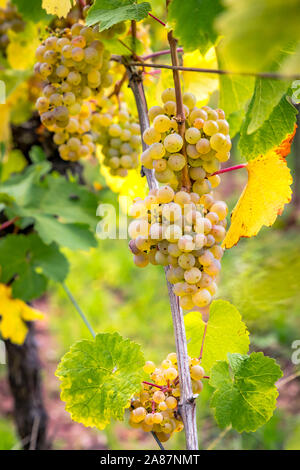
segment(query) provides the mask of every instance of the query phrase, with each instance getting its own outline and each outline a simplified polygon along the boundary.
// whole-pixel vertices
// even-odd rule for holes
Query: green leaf
[[[273,148],[278,146],[286,137],[289,134],[293,132],[296,121],[297,109],[288,101],[286,96],[282,97],[277,106],[275,106],[269,117],[256,131],[249,135],[247,131],[252,115],[252,111],[255,100],[255,96],[253,96],[247,112],[245,120],[241,128],[239,147],[241,154],[248,160],[255,158],[260,155],[265,153]]]
[[[250,121],[247,130],[247,134],[251,134],[259,129],[268,118],[275,107],[279,102],[284,94],[286,93],[291,83],[290,81],[274,80],[270,79],[270,80],[259,78],[256,81],[254,94],[252,108],[251,106]]]
[[[278,80],[262,78],[257,78],[256,80],[252,106],[251,110],[250,121],[247,130],[247,134],[251,134],[261,127],[265,121],[269,118],[272,111],[278,104],[284,94],[286,94],[292,84],[292,80]],[[271,68],[272,71],[279,71],[281,65],[287,57],[294,53],[295,45],[292,44],[281,52]]]
[[[290,42],[300,40],[300,31],[299,27],[300,17],[300,5],[298,0],[289,0],[285,2],[278,0],[271,1],[269,0],[230,0],[230,2],[226,2],[227,7],[216,21],[216,27],[220,35],[224,36],[224,52],[229,61],[229,67],[234,70],[252,72],[265,71],[269,71],[274,61],[282,49]],[[299,72],[299,63],[297,72]]]
[[[241,316],[237,309],[227,301],[217,300],[211,304],[209,317],[204,343],[202,359],[202,364],[207,375],[212,367],[218,360],[227,360],[227,353],[237,353],[246,354],[249,349],[249,333],[245,325],[242,321]],[[202,315],[198,312],[191,312],[184,316],[188,343],[188,352],[191,357],[198,357],[200,353],[206,323],[202,319]]]
[[[41,147],[35,145],[33,146],[32,146],[29,152],[29,154],[30,158],[33,163],[38,163],[43,161],[47,159],[47,157],[44,151]]]
[[[17,6],[19,12],[25,20],[32,21],[36,23],[41,22],[39,21],[50,22],[55,16],[47,14],[45,10],[42,7],[42,0],[34,0],[34,8],[32,4],[29,0],[11,0],[13,4]]]
[[[42,295],[46,289],[47,285],[47,280],[51,279],[58,282],[62,282],[66,277],[68,273],[69,265],[67,260],[64,255],[60,252],[58,246],[54,243],[48,246],[44,244],[37,234],[33,233],[27,236],[16,234],[7,235],[5,238],[0,239],[0,281],[6,283],[13,281],[12,286],[13,295],[26,301],[29,301]]]
[[[124,411],[133,395],[139,390],[143,374],[142,368],[144,364],[144,358],[139,345],[127,339],[125,341],[118,333],[98,334],[94,340],[83,340],[76,343],[72,346],[69,352],[64,355],[56,371],[56,375],[61,381],[61,399],[66,402],[66,409],[71,415],[72,419],[85,425],[102,429],[113,419],[123,420]]]
[[[275,360],[265,356],[261,352],[257,353],[252,353],[250,356],[237,354],[228,354],[229,365],[226,361],[221,361],[215,364],[211,371],[209,384],[216,389],[211,400],[211,407],[215,409],[215,416],[219,426],[224,428],[230,425],[239,432],[253,432],[268,421],[271,417],[276,406],[276,401],[278,394],[275,383],[283,374]]]
[[[174,29],[174,35],[179,39],[181,46],[182,44],[187,52],[199,48],[201,53],[205,54],[210,47],[215,45],[218,35],[213,26],[215,18],[223,11],[222,0],[191,0],[187,1],[177,0],[172,0],[169,6],[168,13],[168,20]]]
[[[86,20],[87,25],[91,26],[99,23],[99,32],[103,31],[118,23],[128,20],[134,20],[139,21],[147,17],[150,10],[151,12],[151,5],[147,2],[143,2],[139,4],[134,4],[130,1],[115,0],[111,1],[105,0],[96,0],[93,6],[89,10]]]
[[[61,176],[53,174],[48,175],[40,181],[41,177],[50,170],[50,164],[46,161],[30,166],[21,174],[12,177],[1,185],[0,201],[7,204],[6,213],[10,218],[16,216],[21,217],[21,224],[35,224],[35,228],[44,242],[48,244],[54,241],[69,248],[87,250],[92,246],[96,246],[96,241],[94,233],[97,221],[96,213],[97,209],[97,197],[86,188],[74,182],[70,182]]]
[[[46,214],[34,214],[35,222],[35,228],[42,239],[47,245],[55,241],[60,245],[75,250],[88,250],[92,247],[97,246],[97,242],[93,234],[89,229],[89,226],[85,224],[70,224],[62,223],[54,216]]]

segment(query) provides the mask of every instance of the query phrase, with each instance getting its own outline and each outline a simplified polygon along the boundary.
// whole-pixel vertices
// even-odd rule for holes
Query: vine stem
[[[187,349],[187,343],[182,310],[179,305],[179,300],[173,292],[172,285],[167,281],[168,292],[174,328],[175,339],[178,365],[179,379],[181,394],[179,406],[179,411],[183,420],[185,428],[186,444],[187,450],[198,450],[198,444],[196,420],[196,411],[191,382]],[[124,63],[127,69],[129,80],[129,85],[132,90],[136,103],[142,134],[149,126],[149,121],[147,111],[147,105],[141,76],[136,69],[129,66],[128,64]],[[143,171],[146,177],[149,189],[154,189],[159,187],[154,175],[154,170],[143,168]],[[143,151],[148,147],[143,141]],[[165,267],[166,275],[170,267]]]
[[[150,13],[147,14],[163,26],[165,27],[166,25],[166,23],[165,23],[161,20],[152,14]]]
[[[12,225],[18,220],[19,220],[19,217],[17,216],[7,221],[0,225],[0,231],[5,229]]]
[[[191,190],[191,182],[189,177],[185,144],[185,115],[183,103],[179,71],[173,68],[173,78],[175,91],[176,101],[176,120],[178,124],[178,134],[182,137],[183,141],[182,153],[185,157],[186,163],[181,173],[181,183],[182,189]],[[168,34],[168,39],[170,47],[171,57],[173,66],[178,66],[179,62],[177,50],[177,39],[173,35],[172,29]]]
[[[192,72],[212,74],[223,75],[228,75],[245,76],[263,78],[267,79],[282,80],[295,80],[300,79],[300,74],[284,74],[273,72],[251,72],[233,71],[221,69],[200,68],[192,67],[187,67],[179,65],[174,65],[158,64],[139,62],[132,62],[128,64],[131,66],[150,67],[150,68],[165,69],[183,71]],[[113,54],[112,59],[113,60],[119,61],[119,56]]]
[[[212,176],[216,175],[233,171],[243,168],[247,167],[247,163],[243,164],[241,164],[226,168],[219,170],[215,172],[210,176]]]
[[[81,309],[77,302],[73,296],[71,292],[68,288],[64,283],[61,283],[62,286],[69,299],[74,306],[77,311],[87,327],[94,338],[96,337],[96,335],[92,327],[84,313]]]
[[[147,60],[158,57],[171,54],[171,53],[170,49],[168,49],[164,50],[158,51],[142,57],[143,60]],[[178,47],[177,49],[177,53],[183,53],[184,51],[182,47]]]

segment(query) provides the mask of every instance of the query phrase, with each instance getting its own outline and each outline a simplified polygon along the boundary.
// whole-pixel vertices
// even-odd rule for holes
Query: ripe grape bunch
[[[41,116],[41,120],[47,129],[55,133],[55,141],[59,146],[61,157],[67,160],[76,160],[82,156],[88,156],[95,150],[93,145],[85,109],[82,116],[82,108],[86,108],[86,101],[96,94],[103,88],[110,86],[112,82],[112,77],[108,72],[110,55],[101,41],[101,35],[96,28],[88,27],[76,22],[70,29],[67,28],[47,38],[38,48],[36,52],[36,57],[38,61],[35,66],[35,71],[45,83],[43,94],[37,101],[37,108]]]
[[[196,193],[189,193],[183,190],[176,192],[167,185],[156,189],[152,189],[144,200],[140,198],[136,199],[130,211],[130,215],[135,218],[129,225],[128,231],[131,238],[130,248],[134,255],[134,263],[140,267],[146,267],[149,262],[156,265],[169,266],[167,273],[167,279],[173,286],[173,291],[179,298],[180,305],[184,309],[189,310],[195,307],[205,307],[210,304],[217,289],[216,281],[221,267],[220,260],[223,255],[223,250],[220,244],[225,236],[227,223],[226,218],[228,211],[226,203],[222,201],[214,201],[213,194],[205,194],[201,196]]]
[[[133,428],[140,428],[147,432],[155,432],[160,441],[164,442],[168,440],[174,432],[180,432],[184,426],[181,418],[178,412],[178,404],[180,397],[180,393],[176,353],[170,353],[158,368],[152,361],[147,361],[144,367],[144,371],[149,375],[149,381],[143,382],[139,394],[132,399],[129,423]],[[202,391],[203,385],[202,380],[204,376],[204,371],[198,358],[189,358],[189,364],[192,383],[192,389],[194,394],[198,394]]]
[[[24,31],[25,24],[20,14],[19,14],[16,6],[8,2],[5,8],[0,8],[0,49],[4,54],[6,51],[6,49],[10,41],[8,33],[9,31],[13,31],[17,33]]]
[[[114,176],[126,177],[130,169],[138,168],[139,162],[139,153],[141,146],[140,127],[135,118],[130,115],[124,104],[120,110],[115,110],[113,106],[105,112],[94,113],[92,119],[92,126],[97,135],[96,140],[102,147],[102,152],[104,159],[102,163],[110,169],[110,174]]]
[[[161,183],[170,183],[176,190],[182,181],[182,171],[186,165],[193,192],[198,193],[200,196],[209,192],[221,182],[218,175],[212,176],[213,173],[219,170],[221,162],[227,161],[230,156],[231,143],[229,135],[229,126],[224,113],[221,109],[214,110],[208,106],[196,107],[196,97],[191,93],[184,93],[183,98],[185,118],[185,130],[184,139],[178,132],[178,124],[176,120],[176,111],[175,92],[174,88],[168,88],[162,94],[163,106],[154,106],[149,109],[149,119],[153,126],[144,131],[143,140],[149,147],[141,154],[141,163],[148,169],[154,169],[157,181]]]

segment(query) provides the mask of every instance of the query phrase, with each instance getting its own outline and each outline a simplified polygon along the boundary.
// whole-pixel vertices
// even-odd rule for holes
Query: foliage
[[[68,271],[68,261],[60,251],[57,244],[53,242],[49,245],[46,245],[37,234],[33,233],[29,235],[16,235],[12,234],[0,239],[0,262],[1,270],[0,281],[7,283],[11,283],[13,296],[28,301],[40,297],[45,291],[47,287],[47,283],[49,279],[53,280],[57,282],[61,282],[66,278]]]
[[[21,227],[27,227],[33,224],[44,243],[50,244],[54,241],[62,245],[75,249],[88,249],[96,244],[94,236],[91,231],[95,226],[97,202],[95,197],[87,188],[80,186],[75,182],[67,181],[62,176],[51,174],[44,176],[50,169],[49,163],[44,161],[31,165],[22,173],[13,176],[2,184],[1,188],[0,199],[5,205],[5,210],[10,218],[15,217],[21,217]]]
[[[95,0],[95,2],[88,12],[87,23],[89,25],[99,24],[99,31],[103,31],[118,23],[128,20],[134,20],[139,21],[146,17],[151,9],[150,3],[144,2],[137,4],[132,0]]]
[[[201,53],[205,54],[211,46],[215,45],[218,35],[214,28],[214,20],[223,10],[223,6],[221,0],[191,0],[187,2],[183,2],[180,0],[174,0],[170,3],[168,19],[170,23],[170,27],[173,27],[175,36],[178,37],[180,42],[184,47],[186,51],[192,51],[199,48]]]
[[[277,215],[282,213],[284,205],[290,201],[292,192],[290,187],[292,183],[292,178],[288,167],[284,158],[292,136],[289,136],[282,144],[282,146],[250,161],[247,166],[248,174],[248,182],[232,214],[231,225],[223,242],[223,247],[230,248],[236,244],[242,236],[247,237],[255,236],[263,225],[270,226],[275,222]]]
[[[197,357],[200,353],[202,343],[203,341],[203,351],[202,364],[207,374],[210,374],[210,371],[217,361],[227,360],[227,353],[234,353],[247,354],[249,347],[249,333],[241,319],[241,315],[233,305],[226,301],[218,300],[212,303],[210,310],[210,315],[206,324],[202,319],[200,312],[190,312],[185,317],[185,321],[188,343],[188,352],[191,357]]]
[[[273,359],[264,356],[263,353],[253,353],[249,356],[237,354],[228,354],[228,363],[224,361],[218,362],[213,368],[211,372],[210,383],[216,390],[211,401],[211,405],[215,410],[215,415],[220,427],[223,428],[230,425],[239,432],[245,431],[250,432],[255,430],[270,419],[276,406],[276,400],[278,393],[274,384],[282,375],[280,368]]]
[[[132,395],[138,390],[142,375],[142,367],[145,361],[138,345],[128,340],[124,340],[117,332],[112,334],[98,334],[94,340],[83,340],[72,346],[70,350],[62,359],[55,374],[61,379],[61,399],[66,402],[66,409],[70,412],[73,419],[82,423],[86,426],[95,426],[101,430],[113,419],[123,420],[124,414],[124,409],[128,407]]]
[[[11,288],[3,284],[0,284],[0,313],[1,317],[0,326],[0,331],[3,339],[8,339],[14,343],[19,345],[23,344],[27,334],[28,329],[26,322],[43,318],[42,314],[36,310],[26,305],[26,303],[19,299],[14,299],[11,294]]]
[[[42,0],[42,7],[46,10],[48,14],[56,15],[59,17],[66,17],[71,8],[74,3],[74,0]]]

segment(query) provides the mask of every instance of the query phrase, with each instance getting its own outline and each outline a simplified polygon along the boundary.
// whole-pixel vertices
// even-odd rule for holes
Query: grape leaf
[[[270,116],[273,110],[278,104],[282,97],[287,91],[291,84],[291,81],[266,79],[258,78],[257,77],[251,110],[249,114],[250,121],[246,131],[248,135],[258,130]]]
[[[104,429],[111,419],[123,420],[124,410],[128,405],[133,394],[139,390],[143,374],[142,368],[144,364],[144,358],[139,345],[127,339],[125,340],[117,333],[108,333],[104,334],[98,334],[94,340],[83,340],[75,343],[63,357],[56,371],[56,375],[61,381],[61,399],[66,402],[66,409],[71,415],[72,419],[88,426]]]
[[[270,115],[257,130],[249,135],[247,132],[253,113],[253,109],[255,105],[256,99],[254,95],[249,106],[244,123],[241,128],[240,140],[238,146],[241,153],[247,160],[250,160],[257,157],[262,154],[266,154],[270,150],[278,146],[285,139],[287,135],[293,132],[296,120],[297,110],[287,99],[285,95],[273,109]]]
[[[66,17],[69,12],[76,1],[72,0],[42,0],[42,6],[46,11],[47,13],[52,15],[56,15],[59,17]]]
[[[292,177],[284,157],[289,153],[292,140],[296,130],[295,128],[293,133],[287,136],[280,146],[248,162],[247,166],[248,176],[248,181],[239,200],[232,213],[230,227],[223,242],[224,248],[230,248],[236,244],[241,237],[248,237],[255,236],[259,231],[263,225],[270,226],[274,223],[278,215],[282,213],[285,204],[290,202],[292,193],[291,189]]]
[[[283,95],[287,93],[292,84],[292,80],[278,80],[262,78],[257,78],[256,80],[252,106],[250,113],[250,121],[247,130],[247,134],[251,134],[260,128],[269,117],[275,106],[277,106]],[[281,52],[270,68],[273,71],[278,71],[286,58],[290,55],[294,54],[295,50],[295,44],[291,44],[282,51]]]
[[[22,218],[23,227],[35,223],[35,228],[45,243],[57,242],[72,249],[88,249],[92,246],[96,246],[96,240],[91,230],[95,230],[96,223],[97,199],[88,189],[74,182],[70,182],[61,176],[50,174],[40,181],[41,177],[50,170],[50,165],[48,161],[29,166],[22,174],[15,175],[1,185],[0,201],[7,202],[6,213],[10,218],[17,216]],[[13,199],[7,201],[7,196]]]
[[[207,375],[212,367],[218,360],[227,360],[227,352],[246,354],[249,349],[249,333],[245,325],[242,321],[240,313],[233,305],[226,301],[220,300],[216,300],[211,304],[209,318],[207,325],[207,330],[205,335],[202,359],[202,364]],[[198,357],[200,353],[206,323],[202,319],[202,315],[198,312],[191,312],[184,316],[188,343],[188,352],[191,357]]]
[[[174,29],[174,34],[179,40],[185,49],[185,51],[191,51],[199,48],[201,53],[205,54],[210,47],[215,45],[218,35],[215,30],[213,24],[215,19],[223,9],[222,2],[219,0],[191,0],[187,1],[177,0],[172,0],[169,6],[168,13],[168,21]]]
[[[99,23],[99,31],[103,31],[118,23],[128,20],[134,20],[139,21],[147,17],[150,10],[151,12],[151,5],[147,2],[143,2],[139,4],[133,3],[129,0],[128,1],[116,0],[111,1],[105,0],[96,0],[92,7],[89,9],[86,21],[87,25],[91,26]]]
[[[81,250],[88,250],[92,247],[98,246],[96,240],[93,234],[89,229],[89,226],[85,224],[74,224],[62,223],[54,216],[47,214],[34,214],[35,224],[35,228],[42,239],[47,245],[55,241],[60,245],[67,247],[74,250],[80,249]],[[25,215],[24,210],[23,213]]]
[[[13,296],[29,301],[42,295],[46,289],[48,278],[61,283],[66,277],[68,272],[69,266],[68,262],[64,255],[59,251],[58,247],[54,242],[50,245],[45,245],[38,235],[33,233],[27,236],[16,234],[12,234],[0,239],[0,281],[5,283],[12,282],[12,288]]]
[[[271,0],[231,0],[227,2],[227,8],[217,19],[215,25],[220,35],[224,36],[224,53],[228,59],[228,65],[231,70],[251,72],[269,71],[281,50],[290,42],[299,41],[300,37],[299,20],[300,22],[300,5],[298,0],[288,0],[288,2],[283,2],[280,0],[269,1]],[[299,71],[299,65],[295,72]]]
[[[215,416],[219,426],[224,428],[230,425],[239,432],[253,432],[268,421],[271,417],[276,406],[276,401],[278,394],[275,383],[282,375],[281,371],[275,360],[264,356],[262,352],[257,353],[253,352],[250,356],[237,354],[228,354],[228,362],[221,361],[215,364],[211,371],[209,384],[216,389],[211,400],[210,406],[215,409]]]
[[[49,22],[53,17],[52,15],[48,15],[42,7],[42,0],[35,0],[34,7],[32,7],[32,3],[27,0],[11,0],[12,3],[17,6],[19,12],[25,20],[32,21],[36,23],[42,21]]]
[[[43,318],[42,313],[28,306],[21,300],[12,298],[11,287],[0,283],[0,331],[3,339],[8,339],[14,343],[19,345],[23,344],[27,334],[28,328],[26,324],[27,321],[31,321]]]

